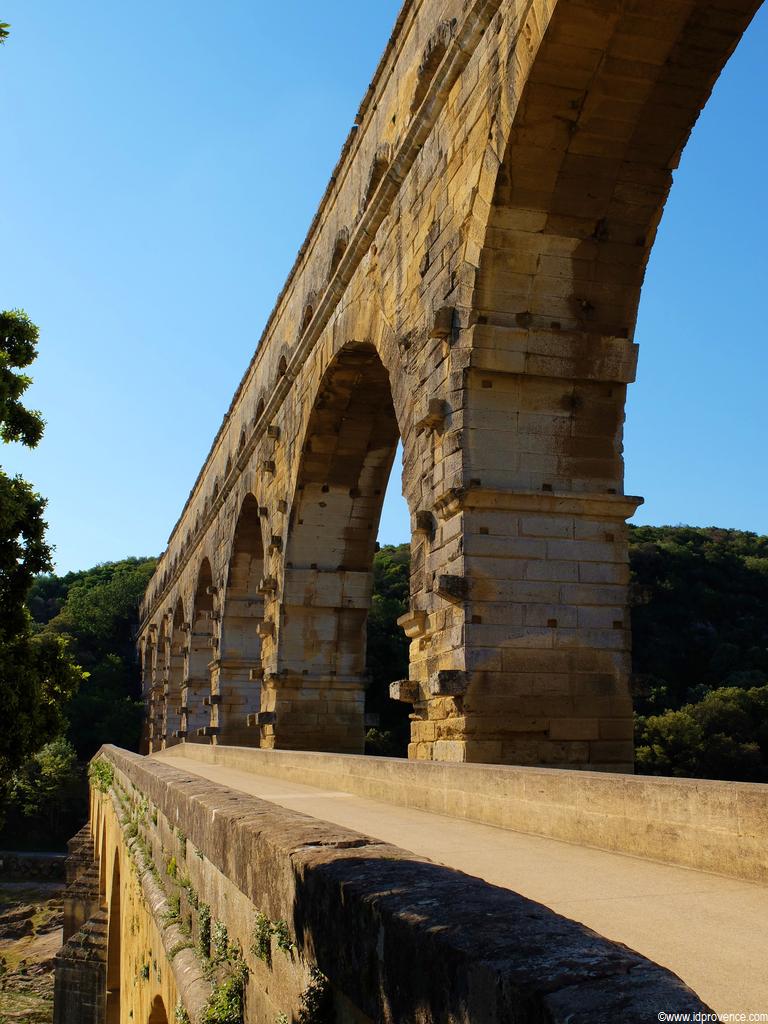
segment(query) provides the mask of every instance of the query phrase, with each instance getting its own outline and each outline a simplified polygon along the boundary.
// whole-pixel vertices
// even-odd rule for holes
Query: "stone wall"
[[[323,753],[258,750],[223,746],[204,748],[184,745],[172,753],[331,790],[340,790],[399,805],[594,847],[760,882],[768,881],[768,785],[759,784],[568,771],[526,767],[414,763],[395,758],[355,757]]]
[[[405,3],[313,224],[146,592],[140,640],[148,714],[145,751],[179,742],[361,752],[364,740],[365,630],[378,521],[398,438],[404,450],[402,487],[411,515],[411,607],[401,623],[411,642],[409,674],[392,693],[412,706],[410,757],[630,771],[633,763],[626,521],[641,500],[624,495],[623,409],[638,357],[633,335],[644,271],[681,151],[718,75],[760,0],[673,0],[635,5],[612,0],[415,0]]]
[[[94,845],[107,860],[104,902],[109,905],[107,990],[119,994],[120,1020],[146,1020],[158,998],[165,1007],[181,1004],[196,1023],[210,1003],[212,978],[221,992],[242,960],[247,967],[242,1020],[252,1022],[335,1020],[341,1024],[459,1022],[546,1021],[576,1024],[647,1021],[661,1007],[682,1012],[705,1009],[695,995],[668,971],[527,899],[375,840],[224,788],[161,763],[107,747],[98,755],[112,767],[108,786],[94,792],[92,823],[98,830]],[[327,999],[331,1017],[301,1016],[303,1006]],[[117,910],[114,901],[115,879],[121,895]],[[68,998],[65,974],[60,999]]]

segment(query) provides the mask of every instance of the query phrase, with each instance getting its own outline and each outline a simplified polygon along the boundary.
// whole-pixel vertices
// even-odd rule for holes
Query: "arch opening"
[[[109,905],[106,984],[106,1024],[120,1024],[121,984],[121,899],[119,854],[115,849],[113,864]]]
[[[214,604],[212,571],[208,559],[204,558],[199,569],[189,633],[185,649],[181,712],[182,722],[181,736],[188,742],[207,742],[209,719],[204,701],[210,694],[210,665],[213,655],[214,632],[213,627]]]
[[[260,627],[264,618],[264,596],[263,592],[264,554],[258,504],[253,494],[248,494],[243,502],[234,533],[222,609],[221,634],[218,655],[213,664],[211,698],[211,723],[217,742],[233,745],[258,745],[259,733],[253,726],[260,707],[261,680],[262,672]]]
[[[283,595],[277,639],[265,652],[276,666],[262,688],[261,745],[362,753],[365,735],[366,656],[366,627],[372,596],[372,566],[384,496],[400,436],[388,374],[372,344],[350,343],[337,355],[324,375],[307,428],[289,519],[284,566]]]
[[[155,705],[153,688],[154,684],[154,644],[150,634],[145,642],[143,653],[141,677],[142,698],[145,710],[145,714],[142,726],[142,732],[140,752],[144,754],[151,752],[154,728]]]
[[[170,629],[169,643],[167,690],[166,699],[165,746],[175,745],[180,739],[179,733],[182,728],[181,716],[182,694],[184,678],[184,655],[186,638],[182,628],[184,620],[183,605],[180,598],[176,602]]]

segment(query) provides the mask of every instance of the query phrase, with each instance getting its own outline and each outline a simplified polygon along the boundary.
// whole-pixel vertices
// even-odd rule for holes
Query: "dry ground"
[[[0,882],[0,1024],[51,1024],[53,1017],[53,958],[62,941],[62,895],[65,882]]]

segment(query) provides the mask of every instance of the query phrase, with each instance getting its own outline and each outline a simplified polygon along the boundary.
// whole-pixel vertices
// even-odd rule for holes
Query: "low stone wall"
[[[408,761],[399,759],[191,744],[181,744],[170,753],[314,786],[340,790],[396,804],[556,839],[761,882],[768,881],[768,785],[506,766]]]
[[[99,753],[114,766],[115,785],[144,807],[140,837],[125,836],[125,843],[140,842],[156,863],[156,877],[167,881],[171,856],[181,872],[179,833],[183,830],[184,866],[196,891],[210,906],[211,923],[224,926],[245,952],[249,971],[244,1021],[272,1020],[261,1000],[291,989],[291,971],[319,968],[332,986],[337,1021],[435,1024],[442,1022],[497,1024],[508,1021],[583,1024],[648,1022],[660,1010],[686,1012],[707,1009],[677,977],[637,954],[518,895],[375,840],[224,787],[153,759],[106,747]],[[287,924],[283,945],[296,953],[273,953],[270,968],[247,951],[254,949],[246,930],[258,919]],[[182,957],[192,955],[188,949],[171,958],[174,975]],[[191,1020],[198,1018],[199,1006],[189,1006]]]
[[[0,851],[0,879],[13,880],[24,880],[28,879],[58,881],[65,879],[66,854],[52,853],[38,853],[22,851]]]

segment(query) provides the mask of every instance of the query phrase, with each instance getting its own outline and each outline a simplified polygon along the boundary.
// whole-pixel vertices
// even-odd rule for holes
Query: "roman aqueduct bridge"
[[[412,705],[411,758],[628,770],[633,764],[626,522],[640,501],[623,492],[622,431],[627,385],[634,379],[637,351],[633,336],[643,274],[680,153],[711,88],[758,5],[757,0],[415,0],[405,3],[301,251],[150,583],[143,606],[140,643],[149,713],[145,750],[186,742],[362,752],[364,737],[365,631],[379,514],[398,440],[404,445],[402,488],[411,514],[411,609],[401,623],[410,641],[410,677],[393,685],[393,696]]]
[[[630,777],[633,761],[626,521],[640,501],[623,492],[622,424],[637,357],[633,336],[643,274],[680,153],[712,86],[760,3],[749,0],[406,0],[302,249],[146,592],[139,638],[147,716],[143,756],[103,747],[93,769],[90,822],[71,843],[64,946],[56,958],[56,1024],[245,1024],[502,1024],[509,1021],[643,1024],[659,1014],[707,1010],[689,984],[727,1010],[767,1009],[764,962],[749,971],[764,923],[768,786]],[[412,707],[410,761],[344,756],[363,752],[367,612],[371,601],[373,554],[385,488],[400,440],[404,450],[402,486],[411,516],[410,609],[400,622],[410,640],[410,672],[391,692]],[[580,892],[585,850],[600,856],[593,918],[526,894],[518,835],[538,843],[532,887],[567,854],[559,877]],[[718,878],[728,888],[708,945],[694,945],[710,911],[689,910],[692,926],[664,953],[670,906],[687,886],[706,893]],[[599,915],[621,886],[610,879],[643,872],[643,858],[653,863],[641,904],[604,929]],[[471,856],[461,859],[459,835],[468,827],[492,829],[467,841]],[[480,864],[485,843],[501,854]]]

